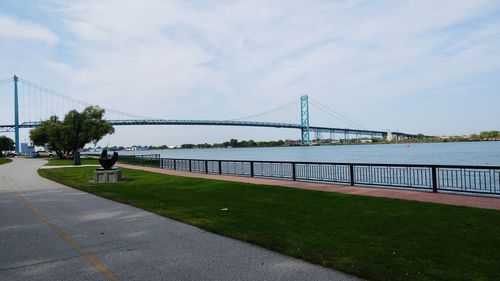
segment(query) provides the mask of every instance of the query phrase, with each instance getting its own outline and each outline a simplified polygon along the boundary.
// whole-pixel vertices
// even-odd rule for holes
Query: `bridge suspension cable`
[[[35,115],[39,117],[43,116],[46,118],[55,114],[56,107],[62,108],[64,113],[72,109],[78,109],[76,108],[71,108],[79,106],[82,107],[92,106],[92,104],[73,98],[51,90],[21,78],[18,78],[21,92],[25,100],[21,97],[21,101],[25,101],[24,106],[34,106]],[[119,117],[131,119],[153,119],[153,118],[127,113],[106,107],[100,106],[98,107],[105,109],[107,115],[113,114]],[[31,113],[29,107],[27,111]],[[29,121],[33,121],[30,116]]]
[[[9,78],[1,80],[0,81],[0,85],[6,84],[13,81],[13,78]]]
[[[45,120],[51,116],[56,115],[62,118],[69,110],[76,109],[80,110],[88,106],[92,106],[93,104],[67,96],[59,92],[54,91],[22,78],[17,77],[19,94],[19,106],[21,121],[30,123]],[[228,121],[247,121],[271,123],[288,123],[299,124],[298,105],[296,101],[291,101],[276,108],[256,114],[225,120]],[[120,120],[124,119],[133,120],[162,120],[160,119],[127,113],[102,106],[99,107],[106,110],[106,119],[111,120]],[[8,79],[0,80],[0,83],[8,83],[13,81],[13,77]]]
[[[242,117],[231,119],[225,121],[257,121],[263,122],[286,123],[298,123],[299,115],[297,114],[298,110],[298,106],[297,101],[292,101],[282,105],[276,108],[260,113]]]
[[[314,99],[310,97],[309,97],[312,106],[332,117],[340,121],[346,125],[353,128],[366,130],[366,128],[362,125],[339,113],[331,109],[325,105]]]

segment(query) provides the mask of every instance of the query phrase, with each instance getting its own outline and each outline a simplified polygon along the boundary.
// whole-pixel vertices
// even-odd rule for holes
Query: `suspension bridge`
[[[341,114],[330,109],[326,106],[304,94],[300,99],[300,103],[292,102],[274,109],[257,114],[234,119],[222,120],[194,120],[160,119],[141,116],[127,113],[101,106],[100,107],[105,109],[105,119],[115,126],[189,125],[208,126],[227,126],[250,127],[284,128],[300,130],[301,143],[308,146],[311,142],[311,138],[318,140],[326,137],[330,139],[346,139],[367,137],[390,138],[402,139],[416,137],[415,134],[377,130],[369,130]],[[14,75],[12,78],[0,80],[0,85],[5,88],[13,86],[5,92],[11,91],[13,99],[13,122],[0,125],[0,133],[14,132],[15,136],[15,147],[16,153],[20,153],[20,143],[19,139],[20,129],[34,128],[40,125],[43,120],[47,120],[51,116],[57,115],[62,119],[67,112],[73,109],[80,110],[92,104],[62,94],[48,89]],[[310,105],[316,109],[342,123],[348,127],[315,126],[310,123]],[[0,99],[4,92],[0,87]],[[295,108],[291,112],[290,108]],[[295,109],[298,104],[299,108]]]

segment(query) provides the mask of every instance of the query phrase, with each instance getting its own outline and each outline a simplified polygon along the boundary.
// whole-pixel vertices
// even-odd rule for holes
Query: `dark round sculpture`
[[[112,157],[110,158],[108,158],[107,149],[106,147],[105,149],[103,149],[99,159],[98,158],[99,162],[103,168],[107,170],[111,169],[118,159],[118,153],[116,152],[114,152]]]

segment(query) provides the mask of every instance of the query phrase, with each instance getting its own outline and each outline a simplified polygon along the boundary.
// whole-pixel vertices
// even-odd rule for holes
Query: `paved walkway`
[[[74,166],[76,165],[55,165],[53,166],[45,165],[39,168],[40,169],[48,169],[65,168],[71,168],[88,167],[101,167],[101,165],[87,164],[83,164],[85,165]]]
[[[108,200],[49,181],[38,176],[37,169],[47,162],[43,160],[15,159],[13,163],[0,165],[0,280],[214,280],[358,280],[347,275],[273,252],[239,241],[209,233],[200,229],[126,205]]]
[[[366,187],[329,184],[306,182],[271,179],[233,176],[197,173],[161,169],[159,168],[145,167],[126,164],[120,164],[121,167],[171,175],[222,180],[240,182],[279,186],[293,188],[331,192],[336,192],[350,194],[379,197],[393,198],[418,201],[480,208],[500,210],[500,198],[459,195],[405,190],[398,189]]]

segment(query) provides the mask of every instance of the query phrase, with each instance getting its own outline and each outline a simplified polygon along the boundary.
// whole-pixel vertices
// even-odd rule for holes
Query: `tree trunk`
[[[73,151],[74,165],[77,166],[81,165],[81,163],[80,152],[77,150],[75,150]]]

